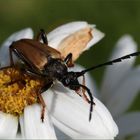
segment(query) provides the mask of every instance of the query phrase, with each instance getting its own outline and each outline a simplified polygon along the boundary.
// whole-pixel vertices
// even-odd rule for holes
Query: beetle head
[[[78,78],[76,73],[74,72],[68,72],[64,75],[63,76],[61,80],[60,80],[64,86],[65,86],[73,90],[77,90],[81,87],[79,85],[78,87],[79,83]]]

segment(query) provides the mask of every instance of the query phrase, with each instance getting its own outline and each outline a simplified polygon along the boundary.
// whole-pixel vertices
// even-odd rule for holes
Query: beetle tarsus
[[[90,109],[89,118],[89,122],[90,122],[92,118],[93,106],[94,104],[95,106],[95,103],[90,101]]]
[[[41,119],[43,123],[44,121],[44,117],[45,111],[45,107],[43,106],[41,113]]]

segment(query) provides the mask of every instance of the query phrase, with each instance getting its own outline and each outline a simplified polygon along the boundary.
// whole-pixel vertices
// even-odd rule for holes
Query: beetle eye
[[[66,78],[68,79],[65,79],[65,83],[67,86],[70,82],[70,79]]]

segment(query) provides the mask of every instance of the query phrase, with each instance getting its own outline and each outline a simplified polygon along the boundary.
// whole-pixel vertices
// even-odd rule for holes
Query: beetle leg
[[[53,84],[52,80],[51,82],[44,84],[45,85],[41,88],[40,93],[42,93],[49,89]]]
[[[72,59],[72,53],[69,53],[64,60],[64,61],[68,67],[73,67],[74,65]]]
[[[80,90],[76,90],[75,92],[81,97],[83,96],[80,94]]]
[[[88,96],[89,94],[90,102],[89,100],[90,107],[89,120],[90,121],[92,117],[93,105],[95,105],[95,102],[94,104],[92,93],[91,93],[89,88],[84,85],[80,84],[75,84],[77,85],[72,85],[74,86],[80,88],[78,87],[84,88],[87,92]]]
[[[41,114],[41,119],[43,123],[44,121],[44,117],[46,105],[42,96],[40,93],[40,92],[37,93],[39,100],[40,104],[41,102],[42,107]]]
[[[78,90],[74,91],[88,103],[90,103],[90,101],[86,95],[85,91],[86,93],[86,91],[83,87],[82,90],[82,95],[80,94],[80,90]],[[85,86],[85,76],[83,74],[83,80],[82,85]]]
[[[24,73],[32,77],[40,78],[44,77],[42,75],[32,71],[33,70],[26,68],[28,69],[24,68],[26,69],[22,69],[22,72],[26,72]]]
[[[83,87],[82,89],[83,97],[89,104],[90,102],[88,98],[85,93],[85,89]],[[86,86],[85,85],[85,76],[83,74],[83,80],[82,85]]]
[[[82,89],[82,95],[80,94],[80,90],[76,90],[75,92],[87,102],[90,103],[90,101],[86,95],[85,91],[86,93],[86,91],[83,87]],[[85,86],[85,76],[83,74],[83,80],[82,85]]]
[[[47,44],[48,46],[48,42],[46,34],[44,30],[45,29],[40,29],[40,33],[37,35],[36,40],[39,41],[42,39],[44,44]]]
[[[41,93],[45,91],[51,87],[53,83],[54,82],[50,82],[50,83],[45,84],[39,91],[37,94],[39,99],[39,103],[40,102],[42,106],[41,117],[42,122],[44,122],[44,117],[46,105],[42,96]]]

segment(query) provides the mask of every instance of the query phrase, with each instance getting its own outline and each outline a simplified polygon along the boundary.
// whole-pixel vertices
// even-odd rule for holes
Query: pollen
[[[33,77],[26,75],[28,74],[22,73],[19,69],[13,68],[5,68],[0,70],[0,111],[2,111],[6,113],[12,114],[16,116],[20,116],[23,112],[25,107],[27,106],[38,102],[38,98],[37,94],[41,86],[41,81],[37,79],[31,78]]]

